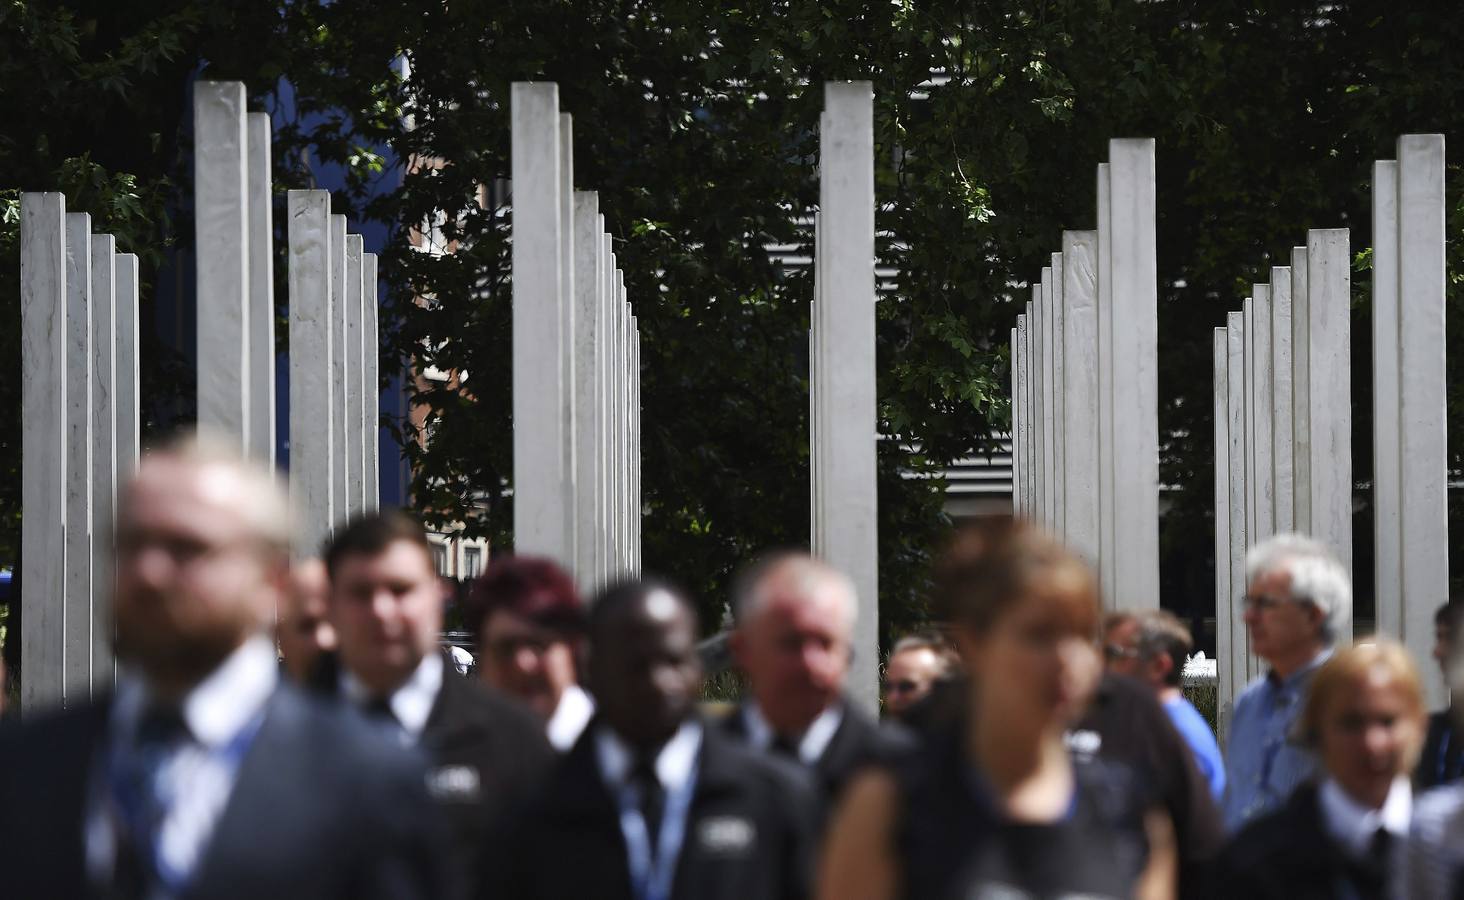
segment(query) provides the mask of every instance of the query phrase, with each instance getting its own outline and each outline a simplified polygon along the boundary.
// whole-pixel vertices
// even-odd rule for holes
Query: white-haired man
[[[1244,615],[1253,653],[1269,664],[1269,671],[1252,682],[1237,698],[1229,731],[1224,816],[1227,829],[1233,833],[1248,822],[1279,807],[1297,786],[1315,774],[1314,756],[1293,740],[1293,725],[1314,672],[1330,654],[1334,636],[1351,612],[1350,576],[1335,555],[1322,543],[1299,535],[1283,533],[1254,546],[1246,558],[1247,590]]]
[[[891,753],[910,738],[895,726],[882,726],[845,701],[844,689],[851,656],[856,600],[853,584],[840,571],[801,553],[782,553],[756,563],[742,575],[733,593],[735,628],[729,640],[733,656],[748,679],[749,699],[727,719],[727,730],[757,750],[780,755],[811,770],[825,801],[831,800],[856,770]]]

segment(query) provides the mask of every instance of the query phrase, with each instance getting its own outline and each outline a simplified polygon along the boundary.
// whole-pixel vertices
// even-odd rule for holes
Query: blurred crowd
[[[293,558],[286,498],[273,478],[205,439],[191,438],[151,451],[118,499],[115,598],[116,689],[109,697],[0,724],[0,898],[613,898],[619,900],[806,898],[1458,898],[1464,894],[1464,748],[1449,709],[1429,713],[1419,664],[1391,639],[1335,640],[1351,605],[1350,576],[1327,547],[1299,535],[1276,536],[1248,554],[1244,622],[1263,671],[1228,710],[1224,750],[1181,682],[1194,641],[1176,617],[1150,609],[1103,614],[1093,571],[1047,534],[1018,520],[995,518],[958,533],[931,573],[932,630],[896,640],[883,664],[883,718],[845,695],[859,597],[843,573],[801,552],[773,552],[750,562],[731,588],[729,647],[743,689],[737,703],[705,703],[697,605],[676,585],[653,578],[619,581],[582,598],[573,575],[547,559],[502,556],[474,581],[463,608],[474,646],[470,668],[442,642],[445,594],[423,526],[403,511],[374,512],[341,524],[317,559]],[[1434,663],[1451,686],[1461,671],[1454,644],[1462,606],[1440,600]],[[1157,598],[1117,598],[1151,608]]]

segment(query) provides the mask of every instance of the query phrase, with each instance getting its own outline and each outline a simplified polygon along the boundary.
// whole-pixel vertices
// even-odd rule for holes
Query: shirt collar
[[[1412,809],[1411,787],[1407,777],[1400,776],[1395,779],[1381,808],[1371,809],[1356,801],[1332,779],[1326,779],[1320,788],[1319,796],[1325,827],[1332,838],[1354,857],[1361,857],[1368,853],[1375,834],[1381,828],[1397,839],[1404,838],[1408,832]]]
[[[677,791],[685,786],[692,777],[702,741],[702,725],[693,718],[684,722],[657,754],[654,766],[658,780],[668,793]],[[636,755],[630,747],[612,728],[602,723],[595,732],[596,755],[602,776],[612,791],[617,792],[627,784]]]
[[[258,636],[248,640],[233,652],[211,673],[185,694],[178,708],[191,737],[205,747],[218,748],[236,737],[260,712],[278,685],[279,669],[276,652],[268,637]],[[125,676],[118,688],[118,714],[135,722],[152,700],[152,692],[140,676]]]
[[[1267,676],[1267,683],[1271,685],[1273,689],[1290,691],[1295,690],[1303,686],[1313,673],[1331,657],[1334,650],[1330,647],[1326,647],[1317,654],[1311,660],[1289,675],[1284,677],[1278,676],[1273,670],[1269,670]]]
[[[414,740],[420,738],[442,685],[444,677],[444,662],[440,653],[427,653],[411,675],[388,697],[388,703],[395,718],[407,735]],[[344,670],[341,677],[343,690],[348,698],[359,704],[369,702],[373,695],[352,673]]]
[[[814,765],[820,760],[841,724],[844,712],[842,704],[837,702],[827,706],[800,736],[787,736],[797,741],[799,760],[806,765]],[[771,747],[776,736],[775,732],[762,713],[756,701],[750,700],[743,706],[743,715],[749,742],[752,746],[765,751]]]
[[[594,713],[595,707],[593,700],[579,685],[570,685],[561,694],[560,699],[546,725],[546,734],[551,745],[559,752],[567,752],[577,740]]]

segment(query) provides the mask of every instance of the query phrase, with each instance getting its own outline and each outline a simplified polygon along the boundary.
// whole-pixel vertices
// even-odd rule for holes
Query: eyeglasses
[[[911,680],[898,680],[900,681],[886,682],[885,689],[887,694],[901,694],[912,693],[918,690],[920,686],[918,682]]]
[[[1247,594],[1243,600],[1243,604],[1246,609],[1254,609],[1258,611],[1265,611],[1277,608],[1287,601],[1283,598],[1262,594]]]
[[[1103,648],[1105,658],[1111,661],[1115,661],[1125,659],[1135,659],[1139,657],[1139,651],[1135,648],[1127,647],[1110,643],[1106,643]]]
[[[486,643],[485,650],[491,656],[500,660],[510,660],[516,658],[520,651],[528,650],[535,656],[543,656],[558,640],[551,638],[529,637],[520,637],[516,636],[496,639]]]

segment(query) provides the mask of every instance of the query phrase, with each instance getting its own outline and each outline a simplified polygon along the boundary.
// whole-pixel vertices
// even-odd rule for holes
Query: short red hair
[[[499,610],[505,610],[566,637],[580,637],[585,631],[585,610],[573,580],[566,571],[550,559],[531,556],[506,556],[492,562],[484,572],[472,582],[464,611],[467,626],[478,642],[484,624],[490,615]]]

